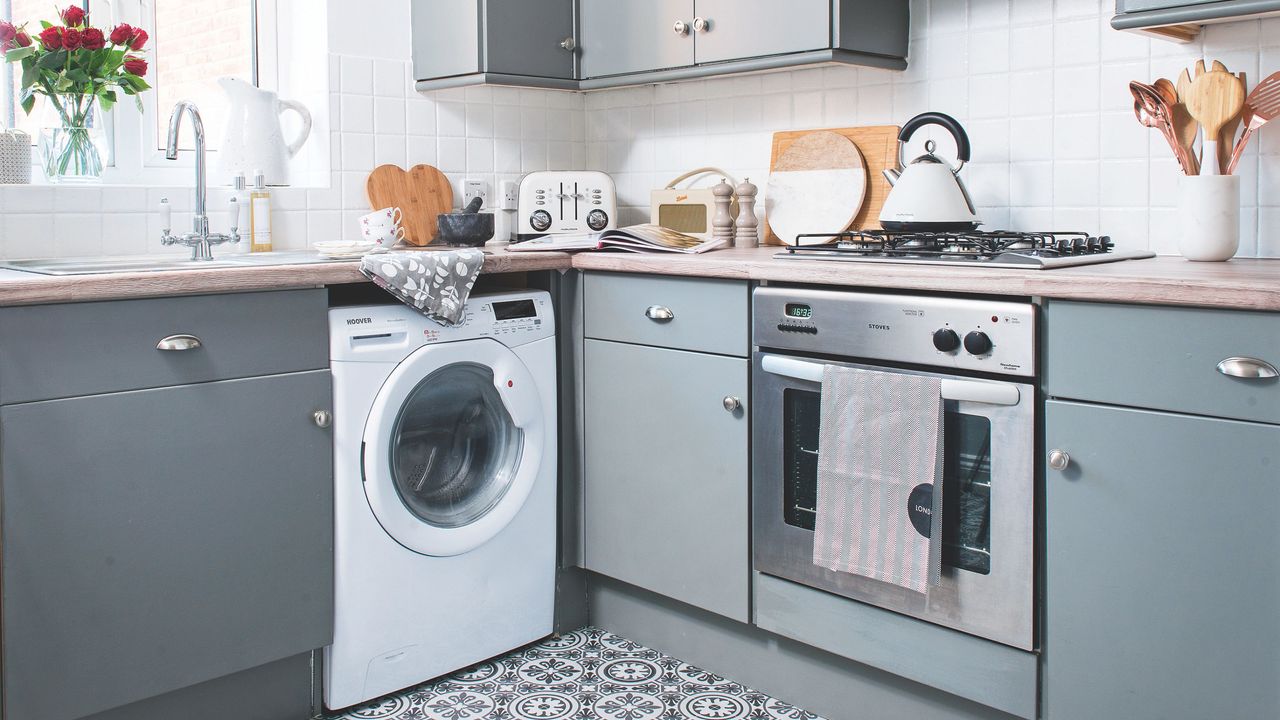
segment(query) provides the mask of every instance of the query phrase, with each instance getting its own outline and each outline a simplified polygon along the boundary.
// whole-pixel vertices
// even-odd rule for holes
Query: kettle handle
[[[289,157],[295,156],[308,138],[312,128],[313,120],[308,108],[300,103],[289,100],[280,100],[279,110],[280,114],[290,109],[298,114],[302,121],[302,126],[296,139],[287,145],[287,152]]]
[[[950,116],[939,112],[927,112],[916,116],[905,123],[898,134],[899,145],[907,143],[914,133],[921,128],[928,125],[939,125],[948,130],[954,139],[957,149],[957,158],[962,165],[970,160],[970,145],[967,134],[959,122]]]

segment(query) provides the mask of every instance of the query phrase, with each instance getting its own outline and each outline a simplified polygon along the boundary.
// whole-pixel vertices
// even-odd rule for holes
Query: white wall
[[[1210,26],[1197,44],[1177,45],[1112,31],[1107,24],[1112,0],[917,0],[913,3],[911,68],[903,73],[840,66],[578,94],[505,88],[474,88],[421,95],[410,90],[409,0],[328,0],[330,187],[277,190],[276,239],[279,248],[299,248],[354,231],[354,219],[366,210],[363,186],[366,172],[380,162],[436,164],[458,184],[467,175],[495,182],[540,169],[600,168],[616,175],[627,224],[647,220],[648,192],[694,166],[715,165],[764,185],[773,130],[901,122],[924,109],[949,112],[965,123],[974,144],[974,160],[963,173],[990,227],[1080,229],[1111,234],[1121,245],[1174,253],[1176,166],[1157,133],[1141,128],[1132,117],[1127,81],[1170,76],[1200,57],[1217,58],[1256,81],[1262,71],[1280,70],[1280,19]],[[175,203],[174,228],[187,227],[191,188],[65,188],[0,186],[0,258],[186,251],[160,247],[155,206],[162,195]],[[1261,131],[1243,164],[1242,255],[1280,257],[1280,127]],[[220,208],[226,193],[217,191],[210,200]]]
[[[1121,247],[1176,253],[1174,201],[1179,170],[1160,134],[1136,123],[1127,82],[1175,76],[1198,58],[1221,59],[1232,71],[1246,71],[1251,83],[1280,68],[1280,19],[1208,26],[1197,43],[1180,45],[1111,30],[1108,23],[1114,0],[914,0],[909,70],[903,73],[838,66],[589,93],[586,100],[588,164],[615,174],[627,223],[648,221],[649,189],[660,187],[685,170],[712,164],[765,187],[772,133],[778,130],[903,122],[921,111],[949,112],[964,124],[973,144],[973,161],[962,173],[988,228],[1084,230],[1110,234]],[[1260,131],[1242,162],[1241,255],[1280,257],[1280,127]],[[940,153],[953,153],[949,140],[939,140]]]

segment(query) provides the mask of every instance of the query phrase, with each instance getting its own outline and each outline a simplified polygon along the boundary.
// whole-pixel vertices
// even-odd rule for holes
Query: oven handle
[[[1020,392],[1018,387],[1011,384],[954,379],[942,379],[941,384],[941,397],[945,400],[974,402],[997,405],[1014,406],[1020,402]],[[825,365],[796,359],[772,355],[764,355],[761,361],[761,367],[766,372],[799,380],[822,383]]]

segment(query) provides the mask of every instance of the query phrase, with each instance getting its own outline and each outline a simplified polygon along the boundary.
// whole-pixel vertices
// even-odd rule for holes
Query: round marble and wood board
[[[848,137],[829,131],[818,131],[807,134],[797,139],[777,158],[769,177],[765,201],[765,213],[770,229],[787,244],[795,244],[797,235],[807,233],[835,233],[848,229],[862,208],[868,185],[866,162],[858,148]],[[802,239],[799,244],[820,244],[827,241],[822,239]]]

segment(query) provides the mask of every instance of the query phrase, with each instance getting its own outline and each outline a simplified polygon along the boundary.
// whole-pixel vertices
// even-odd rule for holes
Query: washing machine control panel
[[[331,358],[338,360],[400,360],[406,351],[426,345],[488,337],[512,347],[553,336],[555,332],[554,312],[550,296],[546,291],[524,290],[475,294],[468,299],[463,320],[459,325],[446,327],[403,305],[364,306],[335,308],[330,311]]]

